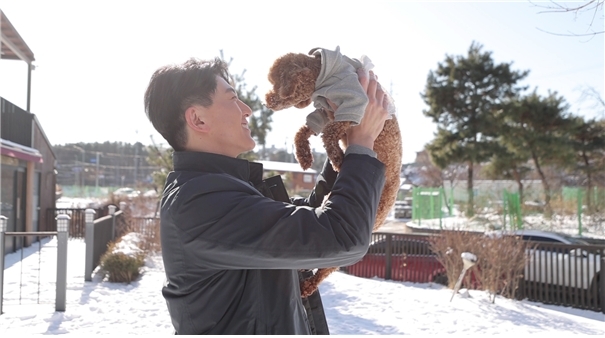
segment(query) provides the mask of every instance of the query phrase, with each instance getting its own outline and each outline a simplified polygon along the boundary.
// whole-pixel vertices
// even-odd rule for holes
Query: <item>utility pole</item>
[[[135,159],[134,178],[134,183],[135,187],[137,186],[138,178],[138,168],[139,164],[138,151],[138,143],[135,143]]]
[[[135,151],[135,159],[134,178],[134,187],[132,188],[136,188],[138,181],[138,169],[139,165],[138,150],[138,141],[134,143]],[[136,139],[138,139],[138,130],[135,131],[136,135]]]
[[[95,190],[95,194],[98,194],[99,176],[99,167],[100,153],[98,152],[96,152],[96,173]]]
[[[84,175],[85,155],[85,150],[82,148],[78,146],[72,144],[71,147],[80,151],[81,153],[81,159],[79,173],[79,177],[80,193],[82,193],[82,188],[84,180]]]

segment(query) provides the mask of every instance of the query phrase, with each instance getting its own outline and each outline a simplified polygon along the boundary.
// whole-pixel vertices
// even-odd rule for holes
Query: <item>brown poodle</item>
[[[299,129],[295,137],[296,157],[303,170],[309,168],[314,161],[310,148],[309,139],[312,135],[322,134],[322,140],[328,156],[335,170],[339,170],[345,156],[339,142],[346,148],[346,131],[352,124],[360,122],[347,119],[357,119],[344,111],[349,108],[357,112],[367,104],[367,97],[358,81],[356,69],[364,66],[364,62],[342,56],[337,48],[335,52],[318,49],[310,50],[309,55],[300,53],[289,53],[277,59],[271,68],[268,77],[274,88],[266,94],[266,106],[275,111],[291,107],[304,108],[313,102],[317,109],[307,116],[307,123]],[[402,145],[400,129],[395,114],[387,122],[375,142],[374,147],[378,159],[386,165],[386,180],[380,200],[374,226],[374,231],[380,227],[388,215],[396,199],[399,188],[402,157]],[[318,269],[314,276],[301,283],[301,293],[303,297],[309,296],[317,289],[320,282],[338,267]],[[318,78],[325,79],[333,87],[327,90],[318,87]],[[334,113],[327,105],[326,99],[331,99],[338,107]],[[339,74],[331,76],[327,67],[338,68]],[[343,95],[334,94],[331,98],[330,93],[338,93],[338,86],[346,87]],[[389,111],[395,112],[391,100]],[[355,91],[362,92],[356,96]],[[332,59],[327,60],[326,55]]]

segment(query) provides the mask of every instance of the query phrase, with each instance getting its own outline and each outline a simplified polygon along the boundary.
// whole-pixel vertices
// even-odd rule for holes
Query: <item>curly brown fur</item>
[[[321,58],[299,53],[289,53],[277,59],[272,66],[269,72],[269,80],[274,88],[266,94],[266,106],[273,110],[281,110],[291,107],[304,108],[310,104],[312,95],[315,90],[315,83],[321,69]],[[377,154],[377,158],[386,165],[386,180],[378,206],[375,223],[373,229],[377,229],[382,225],[389,213],[396,199],[399,188],[402,150],[401,137],[397,119],[395,117],[386,121],[384,127],[374,144],[374,150]],[[352,123],[346,121],[334,122],[333,112],[329,117],[332,122],[328,123],[322,131],[322,139],[327,155],[336,171],[340,170],[344,155],[340,142],[346,147],[346,132]],[[313,159],[308,138],[315,134],[306,124],[295,134],[296,157],[303,170],[311,167]],[[317,290],[319,284],[330,274],[339,268],[335,267],[318,269],[315,275],[301,282],[301,297],[307,297]]]
[[[267,107],[273,110],[280,110],[292,107],[303,108],[307,106],[311,103],[311,97],[315,89],[315,82],[321,70],[321,58],[300,53],[289,53],[276,60],[270,69],[268,78],[274,89],[270,91],[266,94],[266,103]]]
[[[338,267],[328,268],[318,269],[314,275],[305,280],[300,284],[301,294],[302,297],[305,298],[313,294],[317,290],[320,283],[330,274],[338,269]]]
[[[327,156],[330,160],[335,171],[339,171],[344,157],[344,153],[340,145],[340,141],[346,142],[346,132],[352,124],[348,121],[333,121],[325,126],[322,132],[322,139]]]
[[[374,150],[377,154],[378,160],[385,164],[385,183],[378,207],[374,230],[378,229],[384,222],[395,202],[400,184],[400,174],[402,162],[402,146],[401,135],[397,119],[395,117],[386,121],[383,129],[377,138],[374,143]]]
[[[310,146],[309,139],[315,133],[308,126],[304,125],[299,130],[296,134],[294,140],[296,152],[296,158],[300,165],[303,170],[310,168],[313,162],[313,157]]]
[[[375,141],[373,148],[377,155],[378,160],[385,164],[385,183],[379,203],[374,225],[372,230],[376,230],[383,224],[395,202],[399,188],[400,182],[400,173],[402,161],[402,149],[401,134],[397,120],[394,116],[392,119],[386,121],[383,129]],[[318,269],[315,275],[305,280],[301,285],[301,293],[302,297],[307,297],[315,292],[322,281],[339,268],[325,268]],[[343,144],[346,146],[346,138],[342,137]],[[334,134],[339,133],[334,130]]]

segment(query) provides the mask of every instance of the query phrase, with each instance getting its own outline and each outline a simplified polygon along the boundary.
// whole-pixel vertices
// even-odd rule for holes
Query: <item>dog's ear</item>
[[[267,107],[273,110],[279,110],[294,106],[298,108],[306,108],[311,102],[311,97],[315,89],[316,75],[308,68],[300,68],[290,71],[282,72],[279,79],[274,85],[274,89],[268,92],[265,97]]]
[[[292,104],[289,104],[281,98],[278,94],[271,90],[266,94],[265,98],[267,107],[275,111],[281,110],[289,107]]]

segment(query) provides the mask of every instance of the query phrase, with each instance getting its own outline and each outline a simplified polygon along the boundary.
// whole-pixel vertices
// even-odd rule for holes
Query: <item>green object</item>
[[[519,193],[510,193],[506,190],[504,190],[503,202],[504,206],[504,221],[503,225],[506,229],[506,219],[508,215],[510,222],[510,229],[517,228],[515,229],[519,230],[523,229],[523,222],[521,209],[520,202],[520,197]]]
[[[412,220],[417,221],[417,225],[421,225],[422,220],[435,219],[439,219],[439,226],[442,230],[442,218],[443,214],[442,209],[442,201],[444,197],[444,192],[442,188],[423,188],[415,187],[413,190],[412,215]]]
[[[578,213],[578,235],[581,236],[582,236],[582,191],[579,189],[577,189],[577,197],[578,205],[577,203]]]

